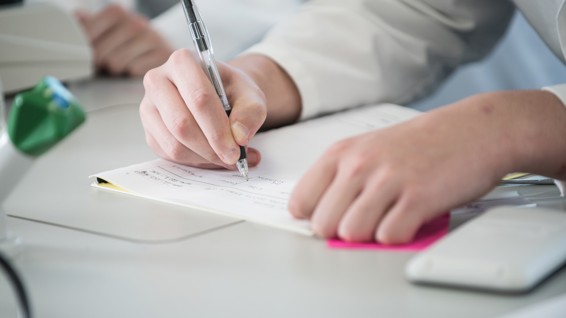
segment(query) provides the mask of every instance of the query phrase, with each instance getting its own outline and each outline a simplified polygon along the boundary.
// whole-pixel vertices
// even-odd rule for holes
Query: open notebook
[[[249,146],[259,149],[262,154],[262,160],[259,166],[249,169],[249,182],[239,175],[237,171],[215,170],[207,170],[189,167],[159,159],[95,174],[91,176],[94,180],[93,186],[110,190],[226,215],[233,217],[269,225],[309,235],[312,234],[307,221],[294,219],[287,211],[287,202],[294,185],[306,171],[324,152],[333,143],[344,138],[398,123],[419,115],[418,111],[395,105],[384,104],[359,108],[302,122],[294,125],[268,131],[257,135]]]

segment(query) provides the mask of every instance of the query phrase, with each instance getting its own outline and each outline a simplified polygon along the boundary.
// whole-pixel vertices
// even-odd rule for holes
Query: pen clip
[[[209,34],[207,29],[202,20],[199,10],[194,1],[182,1],[182,3],[185,8],[185,14],[188,21],[191,36],[198,50],[201,52],[209,51],[212,55],[213,51]]]

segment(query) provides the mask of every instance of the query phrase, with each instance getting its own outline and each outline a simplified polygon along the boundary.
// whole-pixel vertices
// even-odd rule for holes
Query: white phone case
[[[461,226],[425,251],[417,255],[407,264],[406,273],[409,280],[414,282],[457,286],[513,292],[525,291],[532,288],[566,261],[566,211],[552,210],[537,208],[500,207],[490,210]]]

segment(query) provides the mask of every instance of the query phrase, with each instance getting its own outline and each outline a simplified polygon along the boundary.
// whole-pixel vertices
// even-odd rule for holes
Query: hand
[[[551,93],[540,91],[529,91],[480,95],[423,115],[413,120],[381,130],[368,133],[339,142],[326,152],[298,183],[291,196],[289,210],[297,218],[311,218],[313,231],[323,238],[337,237],[349,241],[377,241],[389,244],[404,243],[410,241],[420,226],[436,217],[483,195],[495,186],[506,173],[514,171],[526,171],[566,177],[566,145],[564,137],[566,133],[566,110]]]
[[[141,76],[151,69],[164,63],[173,51],[162,36],[156,31],[152,29],[147,18],[127,11],[119,5],[111,4],[98,13],[93,14],[82,11],[75,12],[77,17],[89,39],[94,51],[94,59],[97,69],[108,72],[113,75],[120,75]]]
[[[238,68],[222,63],[217,63],[227,95],[232,107],[231,117],[227,116],[211,82],[205,74],[198,59],[189,50],[183,49],[174,52],[165,64],[148,72],[144,78],[145,95],[140,106],[140,113],[148,145],[161,157],[179,163],[202,168],[223,168],[235,169],[235,164],[239,157],[239,145],[245,146],[266,120],[266,97],[253,80]],[[256,166],[261,159],[258,150],[248,148],[247,157],[249,166]]]

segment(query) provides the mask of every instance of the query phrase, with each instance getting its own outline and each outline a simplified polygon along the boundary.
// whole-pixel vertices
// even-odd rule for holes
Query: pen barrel
[[[247,158],[246,150],[244,146],[240,146],[240,156],[238,160],[242,160]]]

